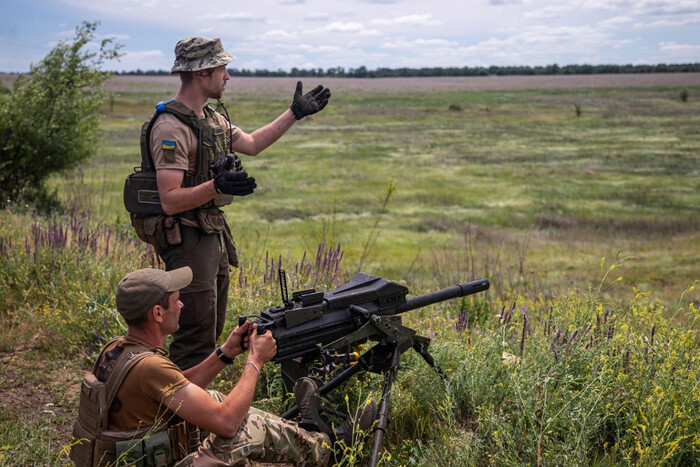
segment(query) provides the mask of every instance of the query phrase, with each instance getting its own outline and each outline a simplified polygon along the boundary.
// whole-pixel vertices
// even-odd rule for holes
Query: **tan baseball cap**
[[[119,282],[116,293],[116,302],[117,310],[126,320],[139,319],[167,293],[183,289],[192,282],[192,270],[186,266],[181,268],[170,271],[148,268],[135,271],[128,274]]]
[[[236,58],[233,55],[225,51],[219,38],[214,39],[198,36],[193,36],[180,40],[175,47],[175,62],[170,73],[191,72],[206,69],[213,68],[230,63]]]

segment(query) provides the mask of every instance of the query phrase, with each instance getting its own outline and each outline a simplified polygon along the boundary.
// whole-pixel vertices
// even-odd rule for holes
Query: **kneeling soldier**
[[[163,347],[166,336],[177,330],[182,305],[178,292],[192,281],[192,272],[188,266],[168,272],[156,269],[143,269],[130,273],[120,281],[116,294],[116,307],[128,324],[128,335],[113,340],[104,347],[91,373],[86,375],[81,392],[80,415],[74,426],[74,440],[71,455],[77,466],[125,464],[151,466],[169,466],[229,465],[245,463],[247,459],[262,462],[285,462],[300,465],[325,465],[330,461],[331,446],[336,437],[345,438],[353,425],[332,429],[310,425],[308,431],[295,423],[251,407],[261,367],[273,358],[276,352],[275,339],[270,331],[260,335],[254,332],[256,325],[247,323],[233,330],[224,343],[198,365],[182,371],[166,357],[167,352]],[[223,368],[249,349],[241,379],[228,395],[204,390]],[[297,393],[297,403],[302,409],[302,421],[317,421],[318,393],[315,385],[305,381],[303,390]],[[377,413],[373,403],[369,411],[357,421],[364,430],[372,423]],[[200,429],[210,433],[200,444]]]

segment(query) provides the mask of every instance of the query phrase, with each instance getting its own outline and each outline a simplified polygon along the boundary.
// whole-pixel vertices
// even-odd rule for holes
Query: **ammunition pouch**
[[[77,466],[104,466],[125,465],[139,467],[166,467],[186,457],[189,453],[197,451],[200,444],[199,429],[194,425],[182,421],[162,431],[152,432],[153,427],[147,427],[131,431],[119,432],[108,430],[103,431],[98,438],[90,440],[91,436],[77,421],[74,427],[73,436],[80,440],[71,447],[71,458]]]
[[[141,240],[154,246],[157,251],[171,246],[175,246],[182,243],[180,225],[182,221],[178,216],[167,216],[163,215],[151,216],[132,214],[131,219],[132,224],[138,236]]]
[[[168,245],[174,246],[178,245],[182,243],[182,239],[180,229],[180,221],[179,217],[170,216],[163,219],[163,224],[166,240]]]
[[[226,223],[222,212],[219,210],[198,209],[197,212],[197,222],[201,230],[206,234],[219,234],[225,230]]]
[[[154,433],[142,438],[122,440],[114,443],[116,459],[119,465],[127,465],[137,467],[167,467],[171,464],[173,460],[171,443],[167,431],[162,431]]]
[[[143,229],[147,242],[155,247],[157,251],[166,248],[168,245],[164,227],[164,223],[165,215],[159,215],[157,216],[147,216],[143,218]]]

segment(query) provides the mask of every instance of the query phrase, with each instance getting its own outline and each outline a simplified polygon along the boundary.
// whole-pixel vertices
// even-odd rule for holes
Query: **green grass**
[[[406,283],[415,294],[478,277],[489,277],[492,286],[488,293],[462,302],[454,301],[409,313],[405,321],[424,335],[434,335],[433,354],[450,376],[446,387],[417,356],[406,354],[393,395],[394,417],[387,435],[385,465],[458,465],[698,465],[700,459],[698,369],[698,294],[691,286],[700,272],[700,171],[700,105],[697,88],[688,88],[691,98],[681,103],[676,88],[559,90],[440,93],[336,94],[324,112],[299,123],[281,140],[256,158],[243,158],[245,169],[258,179],[256,194],[237,200],[225,210],[241,253],[242,268],[233,272],[229,317],[255,312],[279,301],[271,260],[281,258],[294,290],[313,285],[328,289],[358,270]],[[122,205],[123,178],[139,163],[139,127],[166,93],[135,89],[104,104],[101,151],[77,173],[53,177],[51,184],[76,215],[43,219],[17,208],[5,210],[0,228],[0,341],[1,358],[0,463],[63,465],[77,394],[75,384],[104,339],[125,331],[114,309],[113,292],[120,277],[139,266],[158,265],[150,249],[136,240]],[[288,104],[288,96],[270,95],[228,96],[226,103],[234,122],[248,132],[274,119]],[[267,365],[257,394],[265,409],[281,409],[280,378],[275,365]],[[38,393],[57,415],[49,427],[31,397],[12,399],[19,384],[35,384],[48,376],[53,383]],[[381,387],[379,378],[370,376],[330,400],[337,405],[358,404]],[[312,265],[321,243],[325,252],[339,245],[344,253],[337,278]],[[221,391],[234,385],[241,368],[234,364],[215,383]],[[345,462],[367,450],[368,441],[348,447]],[[54,363],[46,376],[31,370],[48,358]],[[304,253],[312,271],[294,273]]]

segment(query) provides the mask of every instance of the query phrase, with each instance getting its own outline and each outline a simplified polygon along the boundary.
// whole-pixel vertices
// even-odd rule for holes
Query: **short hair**
[[[148,310],[146,310],[140,317],[132,319],[125,319],[127,325],[131,326],[138,327],[144,324],[147,320],[148,314]],[[158,305],[167,310],[169,309],[169,305],[170,297],[176,292],[165,292],[161,297],[154,306]]]

